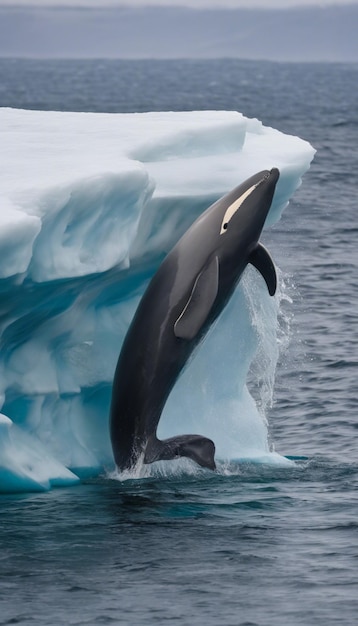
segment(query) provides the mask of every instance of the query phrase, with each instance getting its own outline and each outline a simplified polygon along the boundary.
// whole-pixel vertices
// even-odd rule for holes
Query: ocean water
[[[358,170],[358,65],[311,64],[284,64],[231,61],[93,61],[85,62],[0,60],[0,106],[36,109],[115,111],[234,109],[274,127],[309,140],[317,150],[316,158],[280,222],[263,237],[282,272],[291,301],[283,304],[282,317],[290,331],[290,342],[277,367],[274,404],[268,415],[270,437],[277,451],[296,460],[290,468],[233,463],[216,474],[203,471],[119,482],[108,477],[85,481],[78,487],[54,490],[48,493],[0,496],[0,624],[46,625],[89,624],[151,625],[156,624],[247,626],[356,625],[358,612],[358,420],[358,231],[357,208]]]

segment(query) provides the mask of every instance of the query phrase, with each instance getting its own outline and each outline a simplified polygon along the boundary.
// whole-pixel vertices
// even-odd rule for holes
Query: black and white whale
[[[274,264],[268,252],[258,241],[269,211],[279,175],[279,169],[257,173],[213,204],[196,220],[166,257],[153,277],[141,300],[123,343],[114,377],[110,415],[110,432],[115,462],[120,471],[133,468],[141,457],[145,463],[187,457],[204,467],[215,470],[215,445],[210,439],[197,435],[182,435],[161,441],[156,434],[161,414],[169,394],[193,351],[228,302],[247,264],[251,263],[262,274],[271,296],[275,294],[277,281]]]

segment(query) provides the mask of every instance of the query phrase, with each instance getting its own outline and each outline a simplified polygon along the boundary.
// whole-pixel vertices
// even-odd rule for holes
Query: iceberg
[[[0,147],[1,186],[0,191],[0,279],[1,301],[0,332],[0,492],[46,490],[54,486],[76,484],[80,477],[114,470],[107,422],[112,380],[121,345],[142,293],[162,259],[199,214],[219,197],[257,171],[279,167],[281,175],[265,228],[277,222],[315,154],[308,142],[282,133],[234,111],[205,111],[117,114],[52,112],[0,109],[2,140]],[[248,268],[234,296],[176,384],[166,406],[159,425],[160,438],[195,431],[214,440],[219,460],[243,459],[273,462],[284,460],[269,447],[265,409],[272,400],[273,379],[279,350],[277,319],[284,291],[282,283],[276,298],[270,298],[259,274]],[[262,366],[257,375],[262,378],[263,394],[260,403],[255,402],[247,384],[248,371],[259,350]]]

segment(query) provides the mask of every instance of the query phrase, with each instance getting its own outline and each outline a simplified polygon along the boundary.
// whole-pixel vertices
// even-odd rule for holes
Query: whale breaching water
[[[269,254],[259,240],[274,194],[280,171],[274,168],[257,173],[209,207],[191,226],[166,257],[153,277],[142,298],[127,333],[121,350],[114,377],[110,414],[110,433],[115,462],[120,471],[132,469],[141,457],[145,463],[188,457],[204,468],[215,469],[215,446],[213,441],[197,434],[176,436],[165,440],[157,439],[157,428],[164,405],[179,375],[193,351],[224,308],[238,283],[247,264],[251,263],[261,274],[271,295],[275,294],[277,282],[275,267]]]

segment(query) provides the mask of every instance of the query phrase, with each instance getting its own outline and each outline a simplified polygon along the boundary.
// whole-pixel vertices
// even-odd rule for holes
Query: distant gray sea
[[[358,611],[358,220],[358,65],[336,64],[294,64],[235,61],[28,61],[0,59],[0,106],[43,110],[128,112],[157,110],[234,109],[278,129],[308,139],[318,151],[314,161],[280,222],[263,238],[284,274],[290,291],[291,343],[277,369],[275,403],[269,414],[270,435],[277,451],[297,460],[291,469],[246,464],[233,476],[208,474],[116,482],[105,478],[84,482],[80,487],[54,490],[45,494],[0,496],[0,625],[17,624],[32,626],[111,624],[141,626],[172,624],[191,626],[356,626]]]

